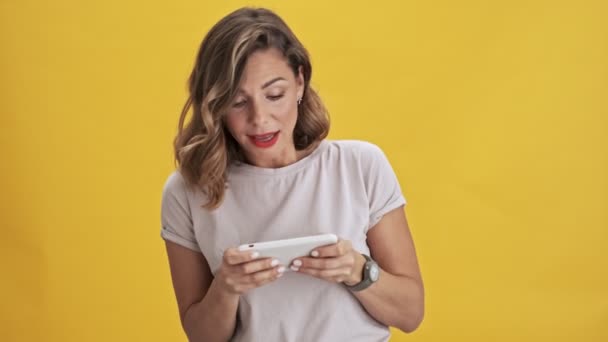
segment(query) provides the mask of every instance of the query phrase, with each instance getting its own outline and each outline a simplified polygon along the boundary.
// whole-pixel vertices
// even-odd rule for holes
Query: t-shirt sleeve
[[[362,152],[362,162],[365,163],[364,168],[365,183],[369,206],[369,223],[365,232],[372,228],[381,220],[384,215],[390,211],[406,204],[406,199],[402,193],[401,188],[395,173],[384,152],[376,145],[370,143],[365,145]]]
[[[201,252],[200,248],[196,240],[193,227],[193,223],[187,195],[185,182],[181,174],[177,170],[168,177],[163,189],[161,205],[161,237],[165,240],[171,241],[195,251]]]

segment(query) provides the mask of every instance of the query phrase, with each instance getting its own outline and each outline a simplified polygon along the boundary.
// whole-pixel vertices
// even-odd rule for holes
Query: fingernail
[[[285,272],[285,268],[286,267],[282,266],[280,267],[279,267],[277,271],[280,273],[278,274],[281,274]]]
[[[295,260],[293,263],[294,266],[300,267],[302,264],[301,260]]]
[[[271,266],[273,267],[278,265],[279,264],[279,260],[275,259],[271,262]]]
[[[314,251],[310,254],[314,257],[318,257],[319,256],[319,252],[315,250],[316,251]]]
[[[290,270],[297,271],[295,272],[299,271],[299,267],[293,266],[289,267],[292,269]]]
[[[258,258],[259,256],[259,252],[254,252],[251,254],[251,258],[254,259]]]

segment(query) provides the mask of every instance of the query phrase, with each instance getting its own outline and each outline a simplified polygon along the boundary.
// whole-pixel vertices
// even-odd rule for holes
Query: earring
[[[298,97],[297,104],[300,105],[302,101],[302,100],[301,96],[299,99]]]

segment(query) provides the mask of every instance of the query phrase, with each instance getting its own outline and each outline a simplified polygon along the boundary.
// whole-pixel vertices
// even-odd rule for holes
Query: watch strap
[[[358,283],[352,286],[344,284],[345,287],[351,291],[355,292],[363,290],[367,288],[375,282],[370,278],[369,271],[373,264],[376,262],[367,255],[363,254],[361,255],[366,259],[366,263],[364,264],[363,271],[362,280]]]

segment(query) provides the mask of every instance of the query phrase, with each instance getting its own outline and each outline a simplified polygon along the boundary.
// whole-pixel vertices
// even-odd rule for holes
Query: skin
[[[285,267],[329,282],[353,285],[361,281],[365,258],[353,248],[349,240],[341,240],[335,244],[319,248],[309,257],[299,258],[291,265],[280,265],[270,258],[260,259],[251,252],[241,252],[236,247],[228,248],[224,253],[222,263],[214,278],[203,255],[169,241],[165,241],[169,260],[172,278],[183,328],[191,341],[227,341],[234,331],[239,297],[248,291],[275,281],[284,274]],[[258,167],[275,168],[286,166],[304,158],[308,152],[300,152],[295,149],[292,136],[298,114],[297,99],[303,95],[304,85],[301,71],[295,76],[280,52],[274,48],[253,53],[248,59],[240,84],[240,91],[226,117],[226,127],[242,148],[249,163]],[[381,268],[379,280],[365,290],[353,293],[372,317],[386,325],[396,327],[406,332],[414,331],[421,323],[424,313],[424,291],[414,246],[403,207],[386,214],[379,223],[368,231],[367,241],[373,258]],[[269,148],[260,148],[254,145],[248,136],[279,131],[279,138],[276,144]]]
[[[257,51],[248,58],[240,84],[239,91],[226,115],[225,124],[231,134],[240,145],[249,163],[256,166],[267,168],[277,168],[291,164],[302,158],[305,152],[297,151],[293,143],[293,133],[298,115],[297,100],[302,97],[304,90],[304,80],[300,70],[296,77],[279,50],[273,48],[268,50]],[[280,131],[277,143],[269,148],[261,148],[254,145],[249,136]]]

